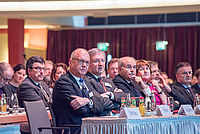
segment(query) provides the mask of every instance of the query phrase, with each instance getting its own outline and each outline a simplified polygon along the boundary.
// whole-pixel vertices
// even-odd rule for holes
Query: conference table
[[[166,117],[162,116],[144,117],[136,119],[130,119],[105,116],[107,117],[95,117],[83,118],[82,122],[81,133],[82,134],[200,134],[200,115],[190,116],[176,115],[172,115],[174,116],[168,116]]]

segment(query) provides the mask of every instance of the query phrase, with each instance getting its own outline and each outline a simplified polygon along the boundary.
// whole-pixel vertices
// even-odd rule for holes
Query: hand
[[[110,97],[106,94],[108,93],[104,93],[100,94],[100,95],[105,98],[109,98]]]
[[[147,87],[145,83],[143,81],[141,77],[136,76],[134,80],[134,81],[144,89],[148,88]]]
[[[88,104],[90,101],[88,98],[85,98],[77,96],[71,96],[71,97],[76,99],[72,100],[70,104],[72,107],[73,108],[76,110],[77,109]]]
[[[116,88],[115,87],[114,92],[123,92],[121,89]]]
[[[151,83],[153,87],[159,86],[158,85],[158,81],[156,80],[151,80]]]

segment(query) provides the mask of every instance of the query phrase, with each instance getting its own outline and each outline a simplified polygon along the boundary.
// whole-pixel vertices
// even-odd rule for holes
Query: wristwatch
[[[160,92],[158,92],[158,94],[162,94],[164,92],[162,91]]]

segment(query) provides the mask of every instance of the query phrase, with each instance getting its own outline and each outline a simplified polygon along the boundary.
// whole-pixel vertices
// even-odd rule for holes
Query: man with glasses
[[[5,62],[1,62],[0,65],[0,96],[3,92],[2,88],[6,83],[7,85],[10,79],[11,81],[13,74],[13,70],[10,64],[9,64]]]
[[[49,102],[51,102],[51,98],[49,90],[47,85],[44,81],[43,83],[44,73],[46,69],[45,66],[45,62],[43,58],[39,56],[32,56],[27,60],[26,67],[27,78],[20,84],[18,92],[18,98],[20,107],[23,107],[23,101],[34,101],[43,100],[44,103],[47,107]]]
[[[105,70],[105,53],[97,48],[93,48],[88,51],[88,52],[90,56],[90,65],[88,71],[87,76],[94,81],[93,84],[99,88],[95,88],[97,92],[101,94],[102,97],[105,97],[110,99],[116,105],[116,109],[118,107],[119,109],[121,102],[121,97],[127,96],[126,95],[126,93],[123,93],[121,89],[118,89],[112,81],[111,79],[102,77],[103,74]],[[112,112],[116,112],[118,111],[114,111]],[[103,112],[107,113],[106,112],[106,111]]]
[[[115,76],[115,78],[113,80],[114,84],[119,88],[121,89],[126,93],[130,93],[131,98],[132,97],[136,97],[145,96],[142,90],[144,90],[139,86],[137,85],[142,82],[141,78],[137,77],[136,74],[136,60],[132,57],[123,57],[119,59],[118,64],[119,74]]]
[[[191,65],[187,62],[180,62],[176,65],[175,70],[175,72],[177,81],[173,84],[171,86],[172,90],[173,88],[174,90],[170,95],[174,97],[175,98],[173,99],[178,101],[180,105],[185,104],[189,104],[193,106],[195,93],[196,93],[194,89],[193,88],[192,89],[190,84],[192,79],[192,69]]]
[[[89,64],[90,64],[90,58],[88,53],[86,49],[78,48],[72,52],[71,56],[69,60],[69,71],[65,74],[60,77],[55,84],[54,88],[53,97],[53,109],[55,113],[57,126],[63,126],[72,125],[71,129],[71,133],[76,134],[76,133],[80,133],[80,126],[78,127],[72,126],[75,125],[81,125],[83,116],[84,117],[98,115],[102,113],[104,109],[112,109],[113,105],[111,101],[100,96],[100,94],[94,90],[94,86],[92,85],[90,81],[85,75],[87,73]]]

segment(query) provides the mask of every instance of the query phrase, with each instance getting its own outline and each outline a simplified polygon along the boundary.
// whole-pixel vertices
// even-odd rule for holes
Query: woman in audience
[[[67,70],[67,65],[63,63],[56,63],[53,68],[52,71],[51,75],[50,86],[51,87],[50,90],[52,94],[52,90],[57,79],[58,80],[62,74],[66,74]]]
[[[136,70],[137,76],[141,77],[144,82],[148,87],[147,86],[147,90],[145,90],[145,94],[146,94],[150,95],[153,91],[154,92],[156,100],[156,104],[159,105],[163,104],[167,104],[167,100],[166,96],[163,92],[161,88],[159,86],[158,82],[155,80],[151,80],[151,77],[150,66],[147,61],[143,60],[137,60],[136,65]],[[164,81],[164,79],[161,80]]]
[[[6,97],[9,97],[9,100],[6,101],[10,101],[9,102],[10,107],[13,107],[14,104],[17,103],[14,97],[14,94],[17,93],[17,89],[24,79],[25,79],[26,73],[24,65],[20,64],[16,64],[18,65],[14,66],[13,71],[14,69],[14,74],[11,80],[8,84],[3,87],[3,92],[5,93]]]

